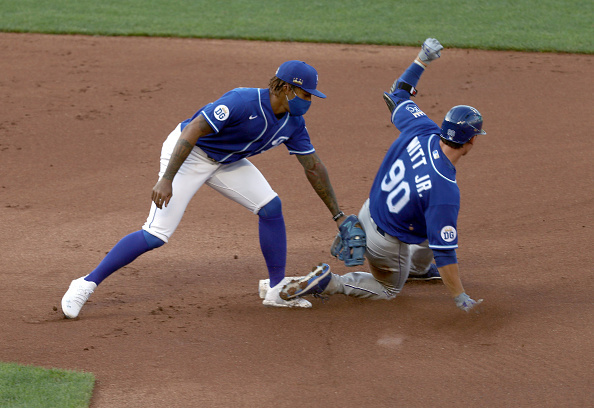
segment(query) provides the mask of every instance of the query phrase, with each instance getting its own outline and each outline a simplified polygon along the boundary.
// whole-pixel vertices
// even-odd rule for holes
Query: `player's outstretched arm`
[[[416,86],[419,81],[422,74],[427,66],[434,60],[440,57],[443,47],[436,38],[427,38],[423,44],[417,56],[411,65],[404,72],[400,77],[395,80],[390,89],[389,93],[384,93],[383,97],[386,104],[392,114],[398,105],[398,104],[417,94]]]
[[[305,155],[296,155],[300,163],[303,167],[307,178],[313,188],[325,204],[331,213],[338,226],[344,221],[344,215],[340,210],[335,194],[328,175],[327,169],[316,153]]]
[[[194,147],[199,137],[213,133],[212,129],[201,114],[190,123],[185,127],[180,136],[173,151],[164,175],[159,180],[153,188],[152,193],[152,199],[159,209],[167,206],[173,194],[172,187],[172,182],[179,169]]]
[[[459,276],[459,268],[457,263],[443,266],[438,268],[441,277],[444,283],[450,292],[455,301],[457,307],[464,311],[469,312],[482,302],[482,299],[475,301],[466,294]]]

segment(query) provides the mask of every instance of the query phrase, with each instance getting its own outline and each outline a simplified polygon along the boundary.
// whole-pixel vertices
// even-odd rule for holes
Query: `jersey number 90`
[[[399,213],[406,205],[410,200],[410,186],[408,182],[404,180],[405,168],[403,161],[399,158],[392,166],[389,171],[382,180],[381,187],[382,190],[389,193],[386,202],[388,208],[391,213]]]

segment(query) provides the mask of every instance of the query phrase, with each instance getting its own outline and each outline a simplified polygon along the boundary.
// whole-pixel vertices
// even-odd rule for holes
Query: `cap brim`
[[[317,97],[322,98],[326,98],[326,95],[319,91],[315,89],[310,89],[300,88],[307,92]]]

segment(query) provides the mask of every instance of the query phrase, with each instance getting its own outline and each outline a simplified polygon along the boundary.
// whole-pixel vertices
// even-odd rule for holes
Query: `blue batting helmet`
[[[484,135],[486,132],[482,130],[483,120],[481,115],[478,110],[470,106],[464,105],[459,105],[450,109],[446,115],[441,127],[441,137],[445,139],[461,145],[466,143],[474,136],[478,134]]]

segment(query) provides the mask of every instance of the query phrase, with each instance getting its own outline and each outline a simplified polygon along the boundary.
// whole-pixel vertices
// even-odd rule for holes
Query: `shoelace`
[[[88,299],[89,297],[94,291],[89,289],[79,288],[78,288],[74,297],[73,296],[73,301],[79,305],[83,305]]]

